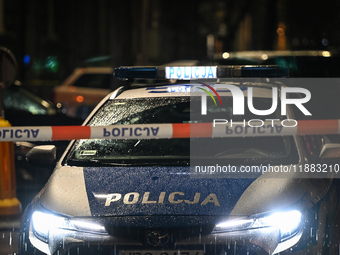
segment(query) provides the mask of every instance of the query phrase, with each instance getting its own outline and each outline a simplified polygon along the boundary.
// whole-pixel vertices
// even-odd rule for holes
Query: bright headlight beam
[[[279,229],[281,234],[281,239],[289,236],[295,233],[298,229],[302,222],[302,213],[297,210],[291,210],[293,211],[280,212],[276,212],[266,216],[262,217],[257,217],[246,219],[231,220],[220,223],[216,225],[213,232],[217,232],[238,231],[248,229],[257,228],[270,227],[274,227]]]
[[[253,219],[242,219],[238,220],[233,220],[220,223],[216,225],[214,231],[217,232],[229,231],[239,229],[245,229],[250,227],[254,221]]]
[[[35,230],[38,234],[44,236],[42,237],[47,238],[50,229],[57,228],[67,228],[71,227],[69,221],[65,218],[56,216],[52,214],[44,213],[39,211],[35,211],[32,216],[32,223]]]
[[[49,231],[52,229],[64,229],[82,231],[87,232],[104,234],[107,233],[105,227],[99,224],[92,222],[75,219],[69,219],[64,217],[51,214],[39,211],[35,211],[32,216],[32,223],[33,227],[37,234],[41,237],[47,242]]]
[[[263,218],[259,219],[260,226],[261,225],[266,226],[270,226],[279,228],[282,236],[290,235],[291,233],[295,232],[301,223],[302,217],[302,215],[300,211],[294,210],[295,211],[281,212],[273,213],[273,214]]]

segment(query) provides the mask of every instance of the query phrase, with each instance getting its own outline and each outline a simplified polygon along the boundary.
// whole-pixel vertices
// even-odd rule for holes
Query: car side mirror
[[[26,155],[26,160],[30,163],[38,165],[54,165],[56,162],[56,146],[52,145],[39,145],[41,146],[36,146],[31,149]]]
[[[338,143],[325,143],[322,148],[320,154],[319,159],[320,157],[321,162],[327,163],[330,162],[340,162],[340,144]]]

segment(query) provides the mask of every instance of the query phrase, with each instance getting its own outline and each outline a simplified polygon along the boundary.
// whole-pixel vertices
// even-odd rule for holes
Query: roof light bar
[[[246,66],[182,66],[160,67],[130,67],[128,66],[115,68],[115,77],[119,79],[133,79],[137,78],[146,79],[172,79],[183,80],[206,79],[226,78],[241,77],[288,77],[288,69],[275,65],[248,65]]]
[[[165,67],[141,67],[123,66],[125,67],[121,67],[115,68],[114,72],[114,76],[119,79],[132,79],[136,78],[153,79],[164,79],[165,75]]]

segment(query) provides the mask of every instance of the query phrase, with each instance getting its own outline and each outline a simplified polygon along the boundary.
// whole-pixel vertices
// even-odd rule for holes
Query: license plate
[[[122,255],[204,255],[204,254],[203,250],[145,250],[141,251],[131,250],[124,250],[126,251],[121,250],[119,254]]]

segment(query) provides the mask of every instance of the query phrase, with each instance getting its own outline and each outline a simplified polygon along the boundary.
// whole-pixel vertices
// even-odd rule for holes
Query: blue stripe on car
[[[104,167],[100,168],[90,167],[84,167],[84,174],[86,189],[89,201],[91,212],[93,216],[166,215],[229,215],[235,205],[240,197],[254,179],[236,178],[231,179],[223,178],[191,178],[189,172],[189,167]],[[200,198],[196,204],[194,200],[196,193],[199,193]],[[131,193],[129,197],[125,198],[131,200],[124,200],[125,194]],[[219,202],[216,204],[215,196]],[[138,197],[137,201],[132,200]]]

